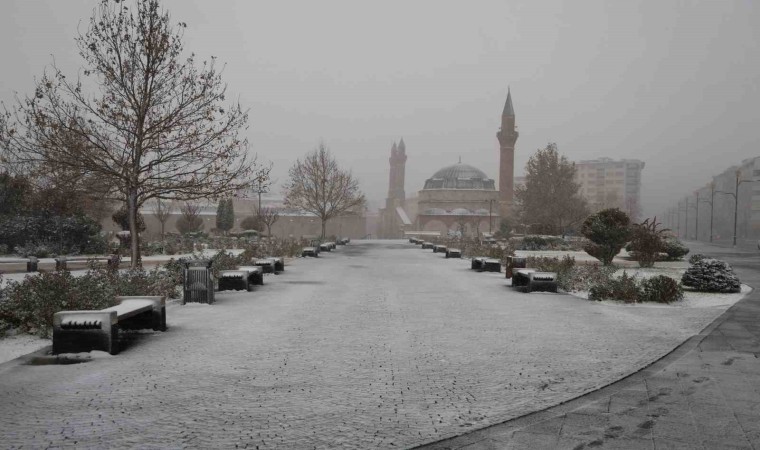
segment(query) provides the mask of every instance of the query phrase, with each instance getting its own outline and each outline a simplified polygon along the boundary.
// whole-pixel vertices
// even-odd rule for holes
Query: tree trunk
[[[321,224],[322,228],[321,229],[321,240],[323,240],[324,241],[326,233],[326,225],[327,221],[326,219],[322,219]]]
[[[267,223],[267,236],[271,238],[272,234],[271,233],[271,224]]]
[[[130,267],[134,269],[140,267],[141,263],[140,259],[139,244],[139,234],[137,216],[138,211],[137,202],[137,190],[131,189],[128,195],[128,210],[130,234],[131,252],[130,251],[131,260]]]

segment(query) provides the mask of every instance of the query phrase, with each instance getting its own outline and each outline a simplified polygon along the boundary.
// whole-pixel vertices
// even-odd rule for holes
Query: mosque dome
[[[454,189],[495,190],[495,184],[494,180],[488,178],[484,172],[472,166],[460,163],[445,167],[439,170],[430,178],[425,183],[423,190],[434,189]]]

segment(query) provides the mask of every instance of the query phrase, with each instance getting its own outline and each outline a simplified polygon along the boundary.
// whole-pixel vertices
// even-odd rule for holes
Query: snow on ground
[[[52,344],[51,339],[43,339],[38,337],[25,334],[21,334],[13,336],[8,336],[0,339],[0,364],[39,350]]]
[[[472,272],[469,261],[449,259],[401,242],[357,242],[318,258],[298,259],[280,275],[271,275],[252,292],[220,292],[215,305],[167,305],[167,331],[142,333],[117,356],[83,364],[34,366],[0,365],[0,402],[13,408],[0,408],[0,441],[9,446],[154,447],[229,448],[238,447],[283,448],[406,448],[478,428],[560,403],[621,378],[663,356],[709,324],[723,308],[676,308],[622,307],[586,301],[565,294],[521,293],[509,288],[503,274]]]

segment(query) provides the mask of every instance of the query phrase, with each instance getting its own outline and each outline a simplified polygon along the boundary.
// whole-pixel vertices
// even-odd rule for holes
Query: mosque
[[[483,171],[460,161],[456,164],[441,168],[428,179],[415,198],[405,198],[404,174],[407,157],[404,139],[391,147],[389,188],[384,209],[380,210],[378,238],[400,238],[410,232],[437,232],[443,235],[457,233],[472,236],[498,229],[500,218],[509,216],[513,207],[514,184],[514,150],[518,135],[515,124],[515,115],[509,90],[501,118],[501,127],[496,135],[500,145],[498,191],[494,179],[489,178]]]

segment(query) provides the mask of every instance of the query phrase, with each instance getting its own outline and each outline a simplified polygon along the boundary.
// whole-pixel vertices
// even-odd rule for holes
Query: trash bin
[[[526,268],[527,262],[526,257],[511,256],[507,258],[507,264],[505,270],[505,278],[512,278],[514,269]]]
[[[197,303],[214,304],[214,281],[212,273],[210,260],[183,260],[184,268],[183,304],[191,302]]]
[[[64,256],[60,256],[62,257],[55,258],[56,266],[56,271],[68,270],[67,269],[67,258]]]
[[[38,258],[33,256],[28,257],[27,266],[27,272],[37,272],[38,270]]]

